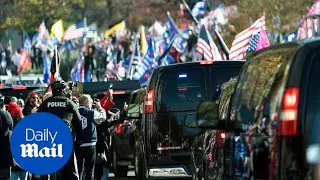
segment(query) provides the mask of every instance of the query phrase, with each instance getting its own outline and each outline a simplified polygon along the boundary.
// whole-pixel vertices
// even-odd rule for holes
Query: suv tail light
[[[279,125],[279,134],[283,136],[291,136],[296,134],[297,133],[298,123],[298,116],[299,96],[299,88],[292,87],[294,88],[288,88],[285,92],[282,101],[282,110],[280,114]]]
[[[116,132],[117,134],[121,134],[123,130],[123,123],[119,124],[116,126]]]
[[[145,109],[145,113],[153,113],[154,109],[154,90],[149,90],[146,95]]]

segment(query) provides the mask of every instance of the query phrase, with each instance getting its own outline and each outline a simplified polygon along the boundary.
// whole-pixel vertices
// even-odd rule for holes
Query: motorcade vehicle
[[[243,146],[247,147],[247,152],[242,157],[237,157],[232,153],[224,157],[232,160],[233,163],[224,164],[224,169],[232,170],[224,173],[224,178],[230,178],[235,176],[235,174],[243,174],[242,179],[279,179],[283,180],[300,179],[317,179],[316,177],[319,172],[319,127],[318,114],[319,116],[320,84],[317,79],[320,73],[320,38],[319,37],[277,45],[258,51],[247,57],[247,61],[241,70],[237,84],[231,100],[229,118],[225,120],[214,118],[209,119],[204,116],[197,119],[197,126],[207,129],[227,130],[228,136],[233,136],[240,135],[242,138]],[[245,176],[244,169],[237,169],[235,165],[237,163],[244,165],[249,165],[249,176]],[[216,124],[224,124],[217,127]],[[216,121],[220,123],[212,123]]]
[[[231,153],[226,150],[230,148],[230,140],[226,131],[222,130],[214,130],[205,128],[206,130],[204,138],[200,137],[196,137],[196,139],[193,145],[193,164],[195,168],[193,172],[193,179],[223,179],[223,173],[225,173],[224,164],[230,160],[224,158],[226,153]],[[232,95],[235,89],[237,83],[238,77],[232,77],[230,80],[222,84],[216,91],[213,97],[211,102],[200,103],[196,111],[196,119],[203,115],[210,115],[207,111],[211,112],[212,116],[219,116],[220,119],[227,119],[230,110],[229,106]],[[213,111],[215,106],[218,106],[217,112]],[[238,140],[239,136],[236,136],[234,138]]]
[[[195,118],[195,110],[196,106],[199,102],[211,99],[217,87],[239,73],[240,69],[245,61],[234,61],[224,60],[222,61],[209,62],[203,61],[197,62],[176,64],[172,65],[159,67],[155,69],[150,79],[147,89],[146,97],[143,106],[133,106],[140,107],[131,109],[129,103],[128,118],[140,119],[141,123],[141,129],[139,133],[143,139],[136,141],[135,158],[135,170],[137,179],[154,179],[158,178],[175,179],[173,178],[187,179],[192,178],[192,144],[195,137],[206,132],[196,127]]]

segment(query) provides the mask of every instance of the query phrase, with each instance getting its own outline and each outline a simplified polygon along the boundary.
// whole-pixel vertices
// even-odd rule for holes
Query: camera
[[[77,87],[77,83],[76,82],[72,82],[70,83],[69,84],[69,89],[72,90],[73,90],[74,87]]]

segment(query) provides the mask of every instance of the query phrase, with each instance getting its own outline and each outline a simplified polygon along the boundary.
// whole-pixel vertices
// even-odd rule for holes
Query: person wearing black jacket
[[[12,156],[10,148],[10,138],[11,132],[13,128],[13,121],[10,114],[7,112],[4,103],[4,97],[1,93],[0,96],[0,148],[0,179],[3,180],[10,180],[10,167],[12,166],[13,162]]]
[[[71,100],[67,98],[67,95],[69,90],[65,82],[61,79],[55,79],[51,86],[52,92],[52,96],[46,99],[39,107],[37,112],[46,112],[51,113],[55,115],[64,120],[67,125],[69,126],[74,137],[74,145],[75,145],[74,149],[78,148],[81,144],[82,136],[82,128],[81,117],[78,108]],[[58,176],[57,179],[79,180],[79,177],[75,155],[75,153],[73,153],[68,161],[64,167],[57,172],[59,173],[53,174]]]
[[[105,110],[101,107],[100,103],[96,101],[94,103],[90,95],[81,95],[79,98],[79,106],[80,104],[79,110],[82,120],[82,130],[83,128],[82,137],[82,144],[76,151],[80,179],[84,179],[82,174],[85,172],[85,180],[94,180],[94,173],[96,157],[96,147],[97,137],[96,124],[98,125],[106,120],[106,114]],[[94,109],[91,107],[94,106]]]

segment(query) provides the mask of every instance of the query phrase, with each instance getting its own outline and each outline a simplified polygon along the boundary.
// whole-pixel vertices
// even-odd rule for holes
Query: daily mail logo
[[[11,138],[11,144],[10,144],[13,157],[17,164],[23,169],[30,173],[35,174],[42,175],[51,174],[57,171],[63,167],[67,162],[72,154],[73,148],[73,139],[69,128],[65,122],[61,119],[54,115],[47,113],[36,113],[25,117],[16,125],[13,131]]]
[[[44,157],[58,157],[62,158],[63,156],[62,150],[63,148],[63,144],[58,144],[54,143],[57,136],[58,132],[53,133],[48,129],[44,129],[42,133],[42,131],[36,131],[32,129],[28,128],[26,130],[26,141],[29,142],[34,142],[32,141],[40,142],[44,141],[51,142],[52,146],[50,147],[44,147],[40,149],[39,148],[38,144],[35,143],[31,144],[22,144],[20,145],[21,149],[21,157],[25,157],[24,158],[28,157],[32,158],[35,157],[35,158],[39,157],[43,158]]]

